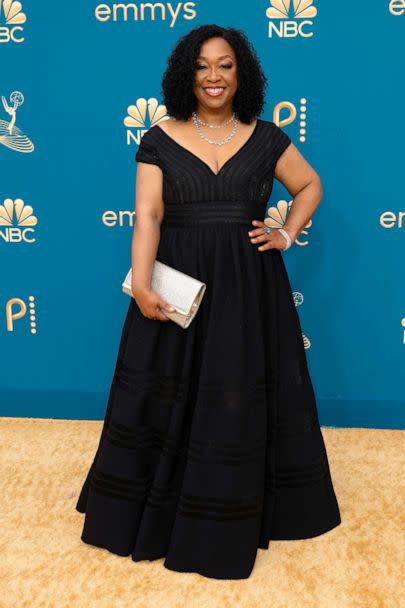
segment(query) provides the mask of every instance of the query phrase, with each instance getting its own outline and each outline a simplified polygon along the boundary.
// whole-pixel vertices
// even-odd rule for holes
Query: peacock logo
[[[284,200],[280,200],[276,206],[270,206],[267,210],[267,216],[263,220],[265,225],[271,228],[282,228],[287,218],[289,212],[292,205],[292,201],[288,202]],[[308,230],[306,230],[312,226],[312,219],[310,219],[295,240],[295,244],[302,246],[306,246],[309,244],[309,240],[301,241],[301,235],[308,235]]]
[[[12,243],[22,242],[29,243],[35,242],[33,227],[37,225],[38,221],[33,212],[33,207],[30,205],[26,205],[22,199],[18,198],[14,200],[7,198],[0,207],[0,239],[5,242]]]
[[[270,0],[270,7],[267,8],[266,15],[269,20],[269,37],[277,36],[281,38],[291,38],[299,36],[306,38],[314,36],[312,30],[313,22],[311,21],[317,14],[317,9],[313,4],[313,0],[275,0]]]
[[[127,136],[127,144],[130,145],[131,141],[134,141],[138,146],[143,134],[151,127],[169,118],[166,107],[165,105],[159,103],[157,99],[153,97],[147,99],[143,98],[138,98],[136,104],[128,106],[127,111],[127,115],[124,119],[124,125],[128,127]]]
[[[24,41],[22,35],[23,29],[22,24],[26,23],[27,18],[26,15],[22,10],[22,6],[21,2],[14,0],[0,0],[0,43],[7,43],[9,42],[20,43]]]
[[[293,7],[291,8],[291,0],[270,0],[271,7],[267,9],[266,14],[269,18],[294,18],[298,19],[307,18],[314,18],[317,14],[317,10],[313,5],[313,0],[293,0]]]
[[[309,338],[303,334],[303,338],[304,348],[307,349],[311,347],[311,342]]]

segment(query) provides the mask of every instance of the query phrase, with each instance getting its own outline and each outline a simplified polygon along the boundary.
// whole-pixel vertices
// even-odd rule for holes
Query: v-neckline
[[[260,119],[258,117],[256,120],[256,124],[252,132],[246,141],[241,145],[237,151],[226,160],[220,168],[216,174],[207,162],[206,162],[197,155],[187,148],[182,145],[169,135],[157,124],[155,125],[166,137],[167,138],[181,149],[197,160],[208,169],[211,174],[216,178],[220,175],[223,170],[235,157],[239,155],[252,140],[256,133],[258,129]]]

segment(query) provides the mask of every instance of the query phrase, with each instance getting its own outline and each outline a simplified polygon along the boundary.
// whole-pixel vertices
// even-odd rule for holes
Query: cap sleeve
[[[157,166],[161,167],[161,162],[156,144],[153,140],[153,138],[149,130],[142,137],[139,146],[138,150],[135,156],[136,161],[157,165]]]
[[[289,145],[292,141],[290,137],[279,127],[274,123],[273,133],[272,148],[274,159],[274,164],[276,164],[279,158]]]

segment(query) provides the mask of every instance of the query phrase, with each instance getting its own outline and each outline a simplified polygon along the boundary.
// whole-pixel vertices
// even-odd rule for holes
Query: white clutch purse
[[[195,316],[199,307],[206,288],[206,284],[191,276],[157,260],[155,260],[152,273],[151,282],[151,288],[162,296],[167,302],[177,309],[172,312],[161,309],[162,313],[179,325],[184,328],[188,327]],[[133,297],[132,290],[132,266],[127,274],[122,286],[123,292]]]

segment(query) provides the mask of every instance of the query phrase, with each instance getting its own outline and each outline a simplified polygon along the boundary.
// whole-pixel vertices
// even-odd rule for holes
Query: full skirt
[[[327,455],[319,423],[315,396],[308,369],[301,327],[283,257],[279,250],[260,251],[247,239],[247,226],[221,223],[200,229],[168,227],[162,231],[156,258],[206,282],[207,288],[198,313],[186,330],[171,321],[163,322],[145,318],[132,297],[124,322],[100,440],[75,508],[85,514],[82,541],[136,561],[164,558],[164,567],[174,570],[192,572],[219,579],[247,579],[253,568],[258,548],[268,549],[270,540],[303,539],[323,534],[340,524],[340,513],[331,478]]]

